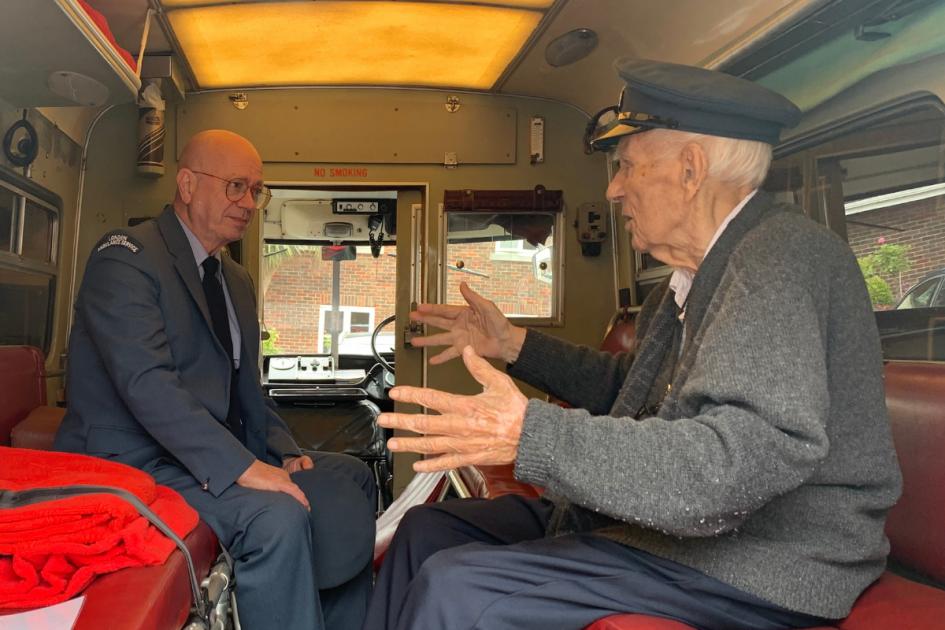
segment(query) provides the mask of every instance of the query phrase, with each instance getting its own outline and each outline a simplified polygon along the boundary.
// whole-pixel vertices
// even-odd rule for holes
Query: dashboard
[[[271,357],[268,361],[266,375],[268,382],[319,383],[359,383],[365,379],[367,372],[363,369],[337,369],[333,364],[332,356],[295,356],[293,357]]]

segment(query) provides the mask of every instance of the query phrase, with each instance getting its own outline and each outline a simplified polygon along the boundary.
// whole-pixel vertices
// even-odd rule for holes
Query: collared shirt
[[[234,368],[239,370],[240,362],[241,340],[239,325],[223,274],[222,264],[218,267],[217,276],[223,288],[226,303],[228,320],[233,348]],[[180,217],[175,215],[181,226],[190,244],[201,280],[204,275],[204,269],[201,264],[210,256],[198,239]],[[221,262],[219,251],[214,256]]]
[[[680,310],[679,320],[683,321],[685,314],[685,306],[693,281],[694,273],[688,269],[674,268],[669,284],[675,295],[675,301]],[[729,224],[757,192],[756,188],[744,198],[726,217],[717,229],[709,243],[703,256],[703,260]]]

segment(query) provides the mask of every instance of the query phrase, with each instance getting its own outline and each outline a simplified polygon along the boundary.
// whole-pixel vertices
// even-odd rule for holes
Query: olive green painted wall
[[[269,183],[318,185],[369,184],[406,185],[428,191],[428,199],[423,199],[427,238],[424,247],[426,273],[436,269],[439,230],[437,209],[446,189],[530,189],[539,184],[564,191],[566,210],[564,288],[566,294],[563,326],[551,328],[550,333],[580,343],[596,345],[614,308],[611,245],[607,241],[599,258],[582,257],[572,225],[577,207],[583,202],[603,200],[607,181],[603,156],[583,154],[580,142],[587,117],[568,106],[540,100],[463,93],[460,97],[464,107],[506,108],[515,113],[514,164],[461,164],[454,169],[435,164],[268,162],[264,153],[266,179]],[[80,273],[90,250],[104,231],[125,225],[129,217],[153,216],[173,197],[176,147],[175,137],[180,108],[171,107],[167,113],[166,175],[155,180],[135,174],[136,107],[122,105],[105,114],[91,140],[79,248]],[[376,125],[395,124],[407,127],[415,143],[435,142],[426,129],[424,115],[429,115],[431,102],[444,103],[448,92],[392,90],[369,90],[371,98],[397,112],[395,120],[374,119],[363,123]],[[363,90],[268,90],[266,100],[249,95],[253,116],[233,130],[251,137],[285,122],[267,114],[266,103],[279,103],[278,112],[286,108],[273,94],[304,108],[312,108],[330,92],[334,99],[343,101],[347,93],[363,99]],[[180,107],[189,107],[187,128],[214,128],[221,119],[233,120],[226,93],[191,94]],[[451,365],[427,369],[428,385],[460,392],[477,392],[477,385],[456,361]],[[534,114],[545,117],[545,163],[532,166],[528,156],[529,120]],[[332,115],[307,118],[292,133],[318,137],[349,114],[342,106]],[[399,382],[419,383],[423,374],[421,351],[409,350],[398,354],[405,368]],[[251,227],[244,248],[244,265],[257,277],[260,235],[258,218]],[[462,135],[462,142],[510,144],[510,138],[494,138],[467,128]],[[357,176],[330,177],[332,167],[366,169]],[[365,157],[396,151],[396,147],[362,146]],[[427,277],[425,300],[435,300],[436,277]],[[404,486],[407,461],[399,462],[397,487]],[[397,305],[402,327],[408,304]],[[398,232],[406,235],[408,226],[400,222]],[[457,153],[462,162],[463,146],[457,146]],[[325,169],[323,177],[316,176],[316,169]],[[401,270],[400,283],[407,283]]]

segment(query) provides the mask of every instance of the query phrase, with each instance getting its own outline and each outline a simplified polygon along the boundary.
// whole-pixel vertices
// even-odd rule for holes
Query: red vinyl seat
[[[97,578],[84,593],[86,599],[74,630],[109,628],[124,630],[164,630],[182,627],[188,618],[192,603],[191,587],[185,559],[181,551],[174,551],[163,565],[120,570]],[[25,346],[0,346],[0,445],[11,445],[15,447],[44,448],[49,450],[65,410],[47,406],[44,357],[38,349]],[[206,576],[219,551],[217,539],[207,524],[200,520],[197,526],[184,540],[192,557],[198,577]]]
[[[11,430],[31,412],[38,407],[46,405],[45,358],[38,349],[28,346],[0,346],[0,446],[10,446]]]

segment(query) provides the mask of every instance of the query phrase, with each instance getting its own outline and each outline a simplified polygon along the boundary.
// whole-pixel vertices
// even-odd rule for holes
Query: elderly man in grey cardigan
[[[638,318],[635,353],[613,356],[512,325],[493,304],[462,285],[467,306],[423,305],[412,317],[445,331],[415,341],[416,345],[447,345],[430,363],[460,357],[485,390],[477,396],[461,396],[420,388],[394,388],[393,399],[427,406],[441,415],[383,414],[381,424],[424,434],[390,440],[390,449],[427,454],[414,468],[429,472],[463,465],[514,463],[516,478],[547,488],[545,499],[460,500],[413,509],[404,520],[379,575],[365,628],[580,628],[611,613],[638,612],[677,620],[702,628],[801,628],[846,616],[859,594],[882,573],[889,546],[883,532],[885,516],[901,489],[884,403],[879,342],[863,277],[846,242],[760,190],[781,128],[796,122],[799,112],[788,100],[750,82],[702,69],[626,59],[616,65],[627,86],[615,119],[596,139],[601,146],[616,144],[619,169],[608,187],[608,198],[620,205],[634,246],[673,267],[672,277],[650,293]],[[509,376],[493,368],[484,357],[505,360],[508,373],[571,403],[570,410],[523,396]]]

